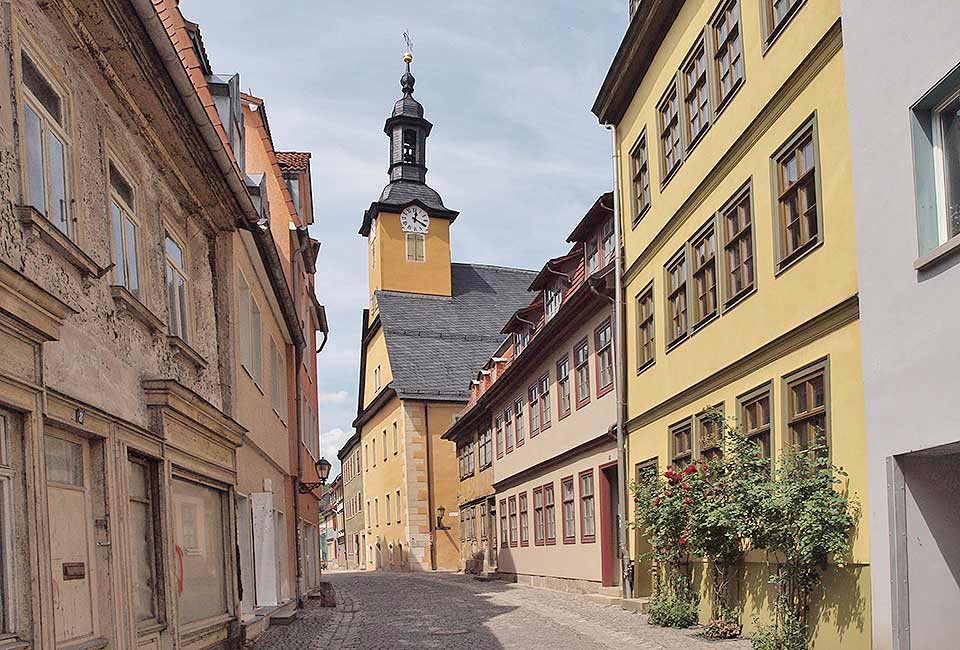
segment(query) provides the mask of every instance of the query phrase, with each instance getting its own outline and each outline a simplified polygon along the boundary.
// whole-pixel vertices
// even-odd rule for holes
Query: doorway
[[[634,595],[638,597],[647,597],[653,594],[654,584],[652,571],[653,567],[649,554],[652,549],[641,528],[635,528],[635,536],[634,557],[639,558],[636,563],[634,574]],[[658,458],[654,458],[635,464],[635,480],[638,484],[652,480],[656,480],[658,473]]]
[[[618,487],[618,474],[616,462],[600,467],[600,531],[602,586],[607,587],[615,587],[621,585],[621,552],[618,535],[619,525],[619,513],[620,497]]]
[[[92,470],[90,442],[85,438],[60,430],[49,432],[44,436],[51,571],[52,571],[55,639],[57,646],[79,643],[97,637],[97,612],[96,568]]]
[[[240,566],[241,606],[241,613],[244,618],[252,616],[256,607],[255,598],[255,577],[253,551],[253,534],[251,505],[248,496],[237,494],[237,529]]]

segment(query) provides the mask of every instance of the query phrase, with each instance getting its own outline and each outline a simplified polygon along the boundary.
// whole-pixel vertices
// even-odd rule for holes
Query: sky
[[[434,126],[426,146],[428,184],[440,193],[447,207],[461,212],[451,232],[453,261],[539,269],[547,259],[567,252],[566,236],[600,194],[611,188],[610,137],[589,110],[628,23],[628,0],[463,0],[386,2],[381,0],[284,0],[180,0],[184,17],[200,24],[206,49],[215,73],[240,73],[242,89],[264,99],[276,150],[312,151],[311,167],[315,222],[310,234],[322,243],[316,275],[317,296],[326,309],[330,327],[329,342],[317,360],[322,454],[333,463],[332,477],[340,471],[337,451],[351,434],[356,411],[362,311],[367,304],[366,240],[357,234],[365,210],[387,183],[388,141],[382,126],[400,92],[405,29],[413,39],[415,94]]]

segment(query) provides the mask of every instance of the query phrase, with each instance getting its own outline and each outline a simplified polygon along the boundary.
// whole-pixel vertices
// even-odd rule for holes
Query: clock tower
[[[359,233],[368,239],[368,264],[371,319],[378,312],[373,293],[379,290],[446,296],[451,296],[451,281],[450,226],[459,213],[445,207],[439,194],[426,184],[426,142],[433,125],[424,118],[423,106],[413,97],[415,80],[410,69],[412,54],[408,52],[403,58],[407,68],[400,81],[402,92],[383,128],[390,141],[389,181],[379,197],[365,212]]]

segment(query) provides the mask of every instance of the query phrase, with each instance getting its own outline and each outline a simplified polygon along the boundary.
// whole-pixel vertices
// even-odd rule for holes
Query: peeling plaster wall
[[[12,19],[2,20],[2,70],[0,126],[0,258],[79,312],[67,320],[61,340],[45,346],[44,375],[46,385],[144,427],[148,425],[140,384],[143,378],[174,378],[216,406],[222,406],[212,261],[215,237],[172,174],[135,125],[119,113],[121,104],[115,96],[105,93],[101,71],[83,49],[78,48],[50,8],[41,11],[34,2],[20,1],[12,3]],[[48,79],[64,92],[69,149],[69,191],[74,200],[75,242],[103,268],[111,263],[110,221],[106,172],[108,160],[114,158],[134,186],[140,230],[140,270],[141,300],[150,311],[166,323],[167,315],[164,281],[164,232],[167,227],[185,241],[190,288],[191,345],[208,363],[200,371],[174,354],[166,338],[166,327],[155,334],[128,313],[120,314],[110,292],[113,274],[85,280],[61,253],[43,241],[28,237],[15,217],[14,206],[21,203],[21,181],[17,168],[16,115],[22,112],[13,74],[19,42],[31,50]],[[179,137],[176,132],[159,136]]]

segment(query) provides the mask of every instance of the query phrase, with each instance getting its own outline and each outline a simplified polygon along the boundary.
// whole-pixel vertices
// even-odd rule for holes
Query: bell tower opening
[[[417,157],[417,132],[412,129],[405,129],[402,133],[402,162],[405,163],[415,164],[418,162]]]

